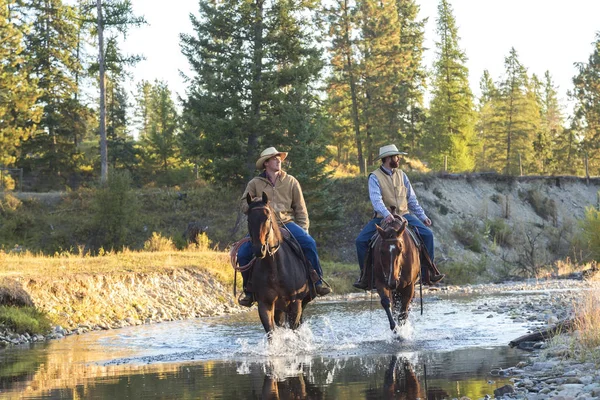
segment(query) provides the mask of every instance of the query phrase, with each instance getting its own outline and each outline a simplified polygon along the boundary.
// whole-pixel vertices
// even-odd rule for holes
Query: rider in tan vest
[[[407,154],[399,151],[395,145],[388,145],[380,148],[378,157],[382,162],[381,166],[369,175],[369,195],[374,211],[374,216],[359,234],[356,240],[357,255],[361,274],[364,269],[364,263],[368,248],[370,239],[376,231],[376,226],[384,221],[389,223],[395,219],[390,210],[395,209],[395,213],[404,217],[408,222],[409,227],[416,231],[422,239],[430,259],[434,261],[434,241],[433,232],[428,228],[432,223],[418,202],[409,180],[405,173],[399,169],[399,155]],[[430,266],[432,270],[428,275],[429,279],[427,283],[436,283],[442,280],[445,275],[440,273],[432,262]],[[367,279],[359,279],[354,284],[355,288],[364,289],[368,287]]]

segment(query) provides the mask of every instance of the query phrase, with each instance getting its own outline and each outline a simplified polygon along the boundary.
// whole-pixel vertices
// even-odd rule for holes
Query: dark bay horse
[[[300,255],[283,239],[276,220],[276,216],[269,203],[268,196],[263,192],[261,201],[253,201],[248,193],[247,200],[249,205],[248,216],[248,228],[252,244],[253,252],[257,260],[253,268],[251,280],[252,290],[257,300],[260,319],[266,332],[269,336],[276,326],[282,326],[287,322],[290,328],[295,329],[300,325],[304,305],[312,299],[306,267]]]
[[[374,283],[381,300],[381,304],[386,312],[390,325],[390,329],[395,330],[397,325],[392,312],[392,307],[398,319],[398,324],[402,326],[408,317],[410,303],[414,296],[415,287],[421,267],[418,248],[406,229],[407,221],[396,214],[394,221],[382,227],[376,225],[378,234],[370,258]]]

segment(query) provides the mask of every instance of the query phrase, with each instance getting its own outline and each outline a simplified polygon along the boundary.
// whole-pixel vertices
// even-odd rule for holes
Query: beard
[[[394,169],[398,168],[399,164],[398,161],[394,160],[390,160],[390,164],[389,162],[390,168]]]

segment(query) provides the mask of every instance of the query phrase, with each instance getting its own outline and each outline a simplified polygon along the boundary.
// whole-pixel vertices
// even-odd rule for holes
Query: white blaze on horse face
[[[393,275],[394,259],[393,255],[394,253],[395,245],[391,245],[389,246],[390,260],[390,268],[388,278],[388,286],[391,287],[392,283]]]

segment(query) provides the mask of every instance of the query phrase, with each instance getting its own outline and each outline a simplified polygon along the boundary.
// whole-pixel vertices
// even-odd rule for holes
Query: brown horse
[[[252,290],[258,303],[258,310],[261,321],[265,330],[269,336],[276,325],[283,326],[287,322],[290,328],[295,329],[300,325],[304,305],[312,300],[307,270],[302,258],[282,237],[274,212],[271,208],[266,193],[263,193],[261,201],[253,201],[248,193],[247,200],[249,205],[248,216],[248,228],[254,254],[257,260],[253,268],[251,280]]]
[[[406,229],[407,221],[396,214],[394,221],[382,227],[376,225],[378,234],[375,240],[370,259],[371,263],[372,279],[374,279],[374,285],[380,297],[382,306],[386,312],[390,325],[390,329],[395,330],[397,326],[392,313],[392,307],[397,315],[399,326],[404,325],[408,316],[410,303],[414,296],[415,285],[421,268],[418,248]]]

